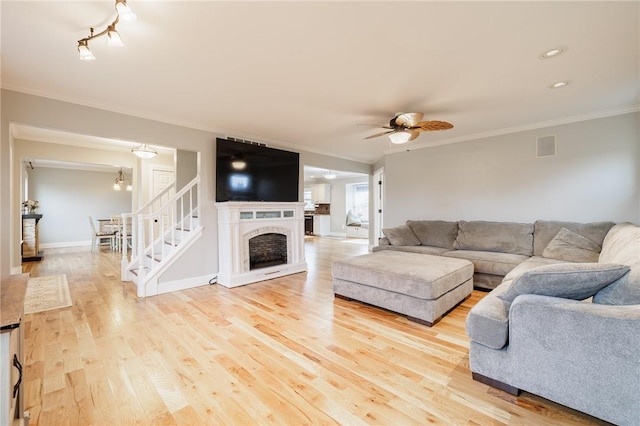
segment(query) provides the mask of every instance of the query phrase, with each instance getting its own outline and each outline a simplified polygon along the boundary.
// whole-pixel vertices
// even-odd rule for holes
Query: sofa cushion
[[[504,222],[466,221],[460,221],[458,224],[459,228],[457,237],[453,247],[457,249],[486,251],[517,254],[527,256],[531,256],[533,252],[533,224]]]
[[[542,253],[543,257],[563,260],[571,262],[579,262],[590,263],[597,262],[601,248],[600,244],[596,243],[581,235],[567,229],[563,227],[549,243]]]
[[[451,222],[434,220],[434,221],[421,220],[417,221],[409,220],[406,223],[411,229],[420,241],[422,245],[452,249],[458,233],[458,222]]]
[[[538,256],[542,256],[544,250],[552,239],[557,235],[561,228],[565,228],[571,231],[583,236],[596,243],[601,244],[607,233],[615,223],[611,222],[602,222],[582,223],[558,221],[549,221],[539,220],[534,223],[534,255]]]
[[[466,332],[470,339],[476,342],[493,349],[501,349],[508,343],[509,327],[508,316],[510,304],[497,297],[502,294],[509,288],[503,284],[493,290],[476,304],[472,308],[467,316],[466,323]]]
[[[503,282],[511,281],[520,275],[528,271],[538,267],[547,265],[563,263],[568,263],[558,259],[546,258],[539,256],[533,256],[518,265],[507,274],[504,278]]]
[[[528,259],[530,257],[524,255],[486,251],[468,250],[455,250],[442,253],[443,256],[464,259],[471,261],[474,265],[474,272],[481,273],[504,276],[519,264]]]
[[[413,232],[407,225],[402,225],[392,228],[386,228],[382,230],[385,236],[389,241],[391,245],[398,246],[413,246],[420,245],[420,241]]]
[[[510,303],[518,296],[522,294],[534,294],[558,297],[578,300],[582,300],[592,296],[600,290],[623,276],[630,270],[627,265],[591,263],[565,263],[537,267],[522,274],[513,280],[507,291],[499,296],[503,300]]]
[[[439,247],[425,246],[420,245],[418,246],[402,246],[384,245],[373,247],[372,251],[376,252],[381,251],[388,250],[405,252],[426,254],[435,255],[440,255],[449,250],[448,249]]]
[[[600,254],[600,262],[613,262],[627,265],[632,269],[629,273],[598,292],[593,299],[594,303],[613,305],[633,305],[640,304],[640,227],[629,223],[623,223],[617,225],[610,230],[603,243],[603,248]]]

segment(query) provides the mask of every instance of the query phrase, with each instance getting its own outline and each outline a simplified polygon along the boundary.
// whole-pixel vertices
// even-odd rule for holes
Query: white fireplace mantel
[[[304,203],[297,202],[291,203],[261,202],[224,202],[215,204],[218,212],[218,236],[219,266],[218,283],[227,287],[234,287],[305,271],[307,267],[304,254]],[[287,263],[285,264],[250,270],[249,263],[249,239],[254,236],[273,232],[282,234],[287,236]]]

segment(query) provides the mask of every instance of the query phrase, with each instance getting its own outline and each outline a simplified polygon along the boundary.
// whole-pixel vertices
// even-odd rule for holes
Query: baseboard
[[[337,237],[346,238],[347,236],[346,232],[331,232],[327,235],[334,237]]]
[[[157,294],[161,294],[176,291],[207,285],[212,278],[217,277],[217,274],[213,274],[205,275],[195,277],[191,277],[179,280],[157,283]]]
[[[87,240],[85,241],[62,242],[48,243],[42,243],[38,246],[42,249],[58,248],[62,248],[82,246],[91,246],[91,240]]]

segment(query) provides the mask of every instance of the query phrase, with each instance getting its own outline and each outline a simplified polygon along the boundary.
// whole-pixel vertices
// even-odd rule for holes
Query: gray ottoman
[[[332,266],[333,282],[333,291],[337,297],[359,301],[406,315],[411,320],[431,326],[445,314],[472,293],[473,287],[473,264],[468,260],[397,251],[386,250],[334,262]]]

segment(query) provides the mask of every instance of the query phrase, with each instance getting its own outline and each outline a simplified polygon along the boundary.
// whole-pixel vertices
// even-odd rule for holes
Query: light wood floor
[[[368,247],[331,238],[308,238],[305,243],[309,272],[232,289],[214,285],[138,300],[132,283],[119,281],[119,257],[105,249],[93,255],[88,247],[45,250],[43,261],[26,263],[23,269],[35,276],[66,273],[74,306],[25,316],[26,369],[25,374],[26,408],[31,412],[31,425],[173,425],[338,424],[423,425],[428,423],[455,425],[486,425],[599,424],[595,419],[524,392],[517,398],[472,380],[468,366],[468,342],[463,325],[467,312],[485,293],[474,291],[471,297],[431,328],[408,321],[397,314],[333,297],[330,267],[333,260],[365,253]]]

